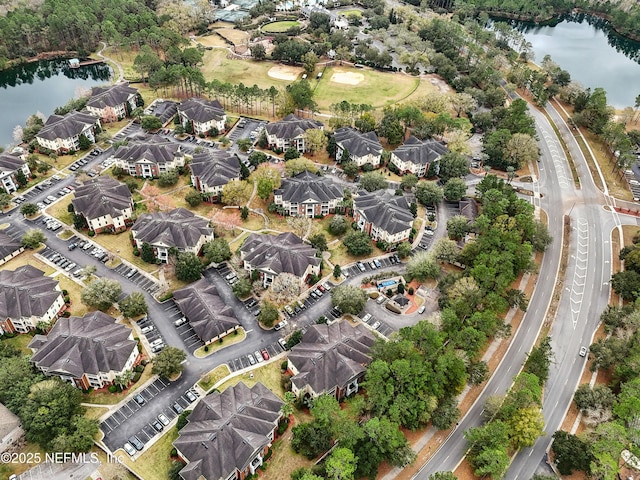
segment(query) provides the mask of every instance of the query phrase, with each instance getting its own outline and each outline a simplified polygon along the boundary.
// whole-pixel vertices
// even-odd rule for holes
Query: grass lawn
[[[421,82],[419,78],[401,74],[364,69],[358,69],[343,65],[345,66],[327,68],[314,93],[314,97],[320,110],[328,110],[330,105],[338,101],[345,100],[351,103],[364,104],[371,104],[375,107],[383,107],[403,100],[417,90],[419,86],[422,94],[429,83]],[[332,76],[337,69],[343,72],[351,72],[359,74],[364,77],[362,81],[356,85],[343,84],[331,81]]]
[[[136,257],[133,253],[133,247],[131,244],[129,237],[129,230],[115,235],[106,233],[95,235],[91,240],[120,257],[128,261],[144,271],[151,273],[158,270],[158,265],[145,263],[140,257]]]
[[[59,275],[55,278],[60,281],[60,289],[67,290],[71,301],[71,305],[70,310],[72,315],[77,316],[84,316],[88,311],[88,307],[81,302],[81,293],[82,287],[72,280],[63,275]]]
[[[280,381],[281,377],[281,360],[277,360],[230,379],[219,386],[218,390],[223,391],[228,387],[233,386],[242,381],[248,386],[251,387],[258,382],[261,382],[280,398],[284,398],[284,390],[281,385]],[[249,378],[251,374],[253,374],[253,378]]]
[[[230,28],[226,26],[221,28],[216,28],[214,31],[221,37],[228,40],[236,45],[240,45],[245,44],[249,41],[250,37],[250,33],[234,28]]]
[[[12,338],[4,338],[0,341],[5,345],[14,347],[18,349],[25,354],[32,355],[33,352],[27,347],[28,343],[33,339],[33,334],[20,334]]]
[[[127,118],[120,121],[107,123],[103,123],[103,131],[113,136],[119,131],[127,125],[128,125],[131,120]]]
[[[215,34],[203,36],[197,38],[197,42],[201,44],[206,47],[227,47],[226,42],[219,35]]]
[[[211,388],[217,383],[226,377],[231,373],[227,365],[223,364],[224,365],[220,365],[203,376],[201,380],[197,383],[203,390],[207,391]]]
[[[2,270],[15,270],[20,267],[26,265],[30,265],[44,272],[46,276],[50,275],[56,271],[54,268],[49,266],[35,257],[33,254],[45,248],[42,246],[36,250],[30,250],[28,249],[2,266]]]
[[[36,444],[31,442],[25,444],[23,448],[16,451],[27,454],[25,459],[38,459],[40,456],[40,462],[26,463],[15,462],[3,463],[5,462],[0,463],[0,474],[7,473],[13,473],[19,475],[34,467],[39,464],[43,464],[45,459],[45,451]],[[8,478],[7,474],[6,478]]]
[[[97,420],[108,411],[108,407],[85,407],[86,409],[84,416],[84,417]]]
[[[122,449],[117,450],[123,457],[125,462],[140,478],[147,479],[164,479],[169,478],[168,473],[172,465],[172,461],[170,457],[171,450],[173,449],[172,442],[178,438],[178,431],[175,426],[166,432],[146,451],[134,462]]]
[[[46,208],[45,212],[52,216],[56,218],[67,225],[73,225],[73,214],[68,211],[68,206],[74,198],[73,194],[66,196],[54,204]]]
[[[234,240],[228,243],[232,252],[236,252],[250,234],[251,233],[245,232]]]
[[[203,358],[208,356],[224,348],[241,342],[246,339],[246,334],[245,329],[241,328],[236,332],[240,332],[237,335],[233,333],[222,338],[221,341],[217,341],[206,346],[199,347],[194,353],[195,358]]]
[[[264,89],[271,86],[282,87],[292,83],[289,81],[276,79],[268,76],[267,72],[276,64],[272,62],[264,62],[249,60],[233,60],[227,58],[228,51],[218,49],[205,52],[203,60],[204,64],[201,69],[206,80],[210,81],[214,79],[234,84],[238,84],[241,78],[244,85],[251,85],[255,84]]]
[[[151,372],[152,368],[151,364],[148,364],[142,374],[140,380],[131,386],[127,391],[118,393],[111,393],[106,390],[102,391],[95,391],[89,394],[82,394],[82,402],[97,405],[111,405],[116,404],[129,395],[153,376]]]
[[[339,16],[340,15],[344,16],[355,15],[359,17],[362,15],[362,11],[357,9],[349,9],[351,10],[347,10],[339,12]]]
[[[75,234],[70,230],[66,229],[61,232],[63,233],[58,234],[58,237],[63,240],[66,240],[73,236]]]
[[[624,225],[622,226],[624,241],[624,246],[629,246],[633,245],[633,238],[636,234],[640,233],[640,229],[634,225]]]
[[[300,26],[300,23],[297,21],[278,21],[262,26],[261,30],[266,33],[283,33],[289,30],[290,28]]]

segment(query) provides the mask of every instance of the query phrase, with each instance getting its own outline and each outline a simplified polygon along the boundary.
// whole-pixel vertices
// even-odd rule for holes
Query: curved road
[[[480,396],[456,428],[437,451],[413,478],[424,479],[438,471],[454,471],[464,457],[467,449],[464,431],[482,424],[482,409],[488,396],[505,393],[511,385],[513,377],[518,373],[537,337],[544,320],[556,284],[562,245],[563,216],[571,216],[569,260],[561,298],[551,332],[554,359],[546,387],[543,408],[546,436],[539,438],[535,445],[516,454],[506,475],[508,479],[530,479],[543,462],[554,432],[559,429],[572,400],[573,394],[582,374],[586,360],[578,355],[580,346],[590,344],[601,313],[608,303],[611,253],[610,233],[620,223],[618,215],[604,209],[602,204],[611,204],[612,199],[595,188],[582,153],[568,128],[554,109],[548,106],[549,114],[560,131],[581,174],[582,189],[575,189],[565,154],[555,133],[546,117],[535,109],[529,110],[535,119],[541,152],[540,179],[534,190],[544,192],[539,205],[547,212],[549,229],[554,240],[544,256],[535,290],[522,323],[514,337],[508,351]]]

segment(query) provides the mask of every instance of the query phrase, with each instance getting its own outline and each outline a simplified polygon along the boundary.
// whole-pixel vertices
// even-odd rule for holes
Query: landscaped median
[[[241,342],[245,340],[246,336],[245,330],[241,327],[232,334],[229,334],[217,341],[199,348],[194,351],[194,356],[197,358],[204,358],[224,348]]]
[[[198,384],[206,393],[215,385],[231,374],[230,370],[226,364],[222,364],[217,367],[206,374],[201,379]]]

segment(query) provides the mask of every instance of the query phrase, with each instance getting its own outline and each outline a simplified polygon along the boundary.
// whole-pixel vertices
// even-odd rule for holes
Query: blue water
[[[396,284],[397,282],[393,280],[389,280],[387,281],[382,282],[379,284],[379,288],[381,288],[391,286]]]

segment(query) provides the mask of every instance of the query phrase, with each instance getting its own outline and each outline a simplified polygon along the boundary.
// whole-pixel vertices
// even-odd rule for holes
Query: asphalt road
[[[557,206],[563,204],[565,196],[575,195],[569,171],[564,158],[564,154],[553,134],[553,130],[545,118],[532,112],[536,121],[542,154],[539,184],[539,190],[545,193],[539,202],[548,215],[548,227],[554,241],[548,248],[543,258],[535,290],[530,300],[528,309],[519,328],[514,335],[509,348],[494,374],[487,383],[483,391],[466,415],[459,421],[457,426],[448,437],[414,477],[418,479],[426,479],[432,474],[439,471],[453,471],[465,456],[468,446],[463,434],[466,430],[483,425],[482,412],[484,403],[490,395],[503,394],[511,387],[513,377],[518,373],[526,359],[526,355],[534,343],[543,322],[555,285],[560,261],[562,245],[563,209]],[[540,461],[541,456],[535,459],[536,466]],[[533,199],[535,204],[539,199]]]

